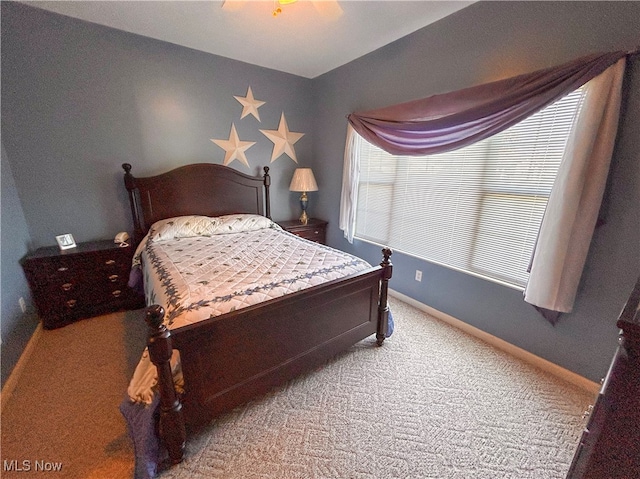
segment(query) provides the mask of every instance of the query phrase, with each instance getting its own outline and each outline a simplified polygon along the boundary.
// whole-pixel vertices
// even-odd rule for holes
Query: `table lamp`
[[[302,211],[302,215],[300,217],[300,222],[304,225],[306,225],[308,221],[308,217],[306,212],[308,201],[307,192],[312,191],[317,191],[318,187],[311,168],[297,168],[294,173],[293,177],[290,184],[290,191],[298,192],[302,192],[300,199],[300,203]]]

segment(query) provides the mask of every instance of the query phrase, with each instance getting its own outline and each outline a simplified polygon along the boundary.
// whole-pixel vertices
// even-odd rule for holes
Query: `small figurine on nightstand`
[[[128,241],[129,239],[129,234],[126,232],[120,232],[115,236],[114,241],[114,243],[116,243],[121,247],[128,247],[129,245]]]

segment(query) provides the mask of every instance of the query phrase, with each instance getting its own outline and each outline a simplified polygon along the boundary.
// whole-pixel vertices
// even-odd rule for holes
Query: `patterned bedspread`
[[[145,293],[147,305],[159,304],[165,308],[165,323],[169,329],[174,329],[278,297],[367,269],[371,266],[360,258],[296,236],[281,229],[277,224],[266,218],[254,215],[230,215],[225,217],[213,218],[192,216],[168,219],[155,224],[138,248],[134,257],[134,267],[142,267]],[[157,383],[156,371],[145,350],[128,388],[131,401],[150,404],[153,398],[153,389]],[[176,351],[172,360],[176,389],[181,390],[182,380],[179,364],[179,356]]]
[[[224,231],[208,236],[187,237],[154,242],[148,241],[141,251],[147,304],[161,304],[165,309],[167,326],[172,329],[196,322],[355,273],[370,267],[365,261],[343,252],[300,238],[285,231],[269,220],[268,227],[256,229],[246,228],[240,221],[252,216],[238,216],[233,232]]]

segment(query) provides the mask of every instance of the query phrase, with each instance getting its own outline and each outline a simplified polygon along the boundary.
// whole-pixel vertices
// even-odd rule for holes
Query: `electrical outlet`
[[[22,312],[22,313],[26,313],[26,303],[23,297],[20,297],[19,300],[19,305]]]
[[[422,271],[418,270],[416,270],[415,276],[415,280],[419,282],[421,282],[422,278]]]

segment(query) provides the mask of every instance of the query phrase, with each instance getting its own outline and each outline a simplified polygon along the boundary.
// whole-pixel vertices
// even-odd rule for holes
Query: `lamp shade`
[[[290,191],[299,192],[304,192],[317,191],[318,187],[314,176],[311,168],[297,168],[294,173],[292,180],[290,184]]]

